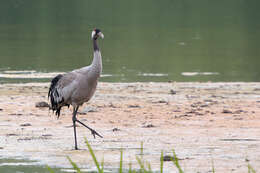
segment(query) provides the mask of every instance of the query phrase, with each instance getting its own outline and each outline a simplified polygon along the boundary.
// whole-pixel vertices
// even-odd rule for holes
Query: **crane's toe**
[[[95,138],[95,135],[99,136],[100,138],[104,138],[94,130],[91,130],[91,132],[94,138]]]

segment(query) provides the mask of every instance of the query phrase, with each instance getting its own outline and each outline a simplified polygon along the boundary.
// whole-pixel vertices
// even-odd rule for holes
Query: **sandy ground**
[[[141,141],[143,141],[144,150],[143,158],[151,163],[153,169],[158,171],[161,151],[163,150],[165,155],[172,155],[173,148],[180,159],[180,163],[186,172],[211,172],[213,160],[216,172],[247,172],[248,161],[258,172],[260,168],[260,83],[99,83],[96,94],[88,104],[84,104],[80,109],[81,114],[77,117],[96,130],[105,137],[94,139],[89,131],[80,125],[78,127],[78,135],[79,151],[73,150],[74,145],[71,115],[72,109],[63,108],[60,120],[47,108],[39,108],[34,105],[41,101],[47,101],[48,83],[31,83],[29,84],[0,84],[0,156],[5,157],[21,157],[38,160],[43,164],[53,166],[70,167],[67,156],[84,168],[91,169],[95,166],[84,142],[84,136],[88,139],[100,161],[104,158],[106,168],[118,168],[120,149],[123,148],[124,154],[124,166],[128,169],[128,162],[132,163],[133,167],[137,167],[136,156],[141,157],[140,152]],[[164,167],[167,172],[175,172],[176,169],[171,162],[164,162]]]

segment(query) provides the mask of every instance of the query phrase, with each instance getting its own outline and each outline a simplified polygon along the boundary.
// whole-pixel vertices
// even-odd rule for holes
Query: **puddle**
[[[182,72],[181,75],[186,76],[191,76],[206,75],[219,75],[219,73],[217,72]]]
[[[157,77],[168,76],[168,74],[162,73],[139,73],[138,76],[146,76],[150,77],[148,76],[153,77]]]
[[[237,139],[221,139],[221,141],[258,141],[260,140],[254,139],[241,139],[235,138]]]
[[[43,165],[39,162],[37,161],[33,161],[24,159],[12,158],[0,158],[0,172],[7,173],[44,173],[48,172],[48,171],[45,165]],[[56,173],[62,173],[69,172],[67,171],[72,169],[59,168],[52,168],[55,172]]]

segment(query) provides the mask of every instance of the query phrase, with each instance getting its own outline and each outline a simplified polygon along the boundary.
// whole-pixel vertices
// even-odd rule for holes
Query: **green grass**
[[[90,153],[97,168],[99,173],[103,173],[103,167],[102,165],[101,169],[98,162],[92,149],[89,143],[85,137],[85,141]],[[103,165],[103,163],[101,164]]]
[[[143,143],[141,143],[140,153],[141,157],[136,156],[136,159],[139,165],[139,169],[134,170],[133,168],[132,170],[132,165],[133,164],[129,163],[129,169],[124,171],[123,170],[123,151],[121,148],[120,153],[120,159],[118,172],[121,173],[125,172],[132,173],[153,173],[152,168],[150,162],[145,161],[143,158]],[[85,137],[85,141],[89,151],[95,164],[97,168],[97,172],[99,173],[103,173],[104,171],[104,158],[101,163],[98,162],[93,150],[90,145],[86,138]],[[184,172],[179,162],[179,160],[175,152],[175,150],[172,150],[173,154],[173,157],[171,157],[171,160],[177,169],[179,173],[184,173]],[[67,157],[67,158],[75,171],[78,173],[80,173],[82,172],[75,162],[74,162],[69,158],[71,157]],[[163,165],[164,167],[164,162],[163,157],[164,159],[163,151],[161,151],[160,162],[160,173],[162,173],[164,172]],[[256,172],[250,164],[248,162],[248,173],[256,173]],[[55,171],[51,168],[48,166],[45,168],[51,173],[55,173]],[[214,173],[215,173],[214,163],[212,159],[212,168],[211,172]]]
[[[78,172],[76,173],[81,173],[81,172],[80,168],[75,164],[77,163],[74,163],[68,156],[67,158],[72,166],[74,167],[72,168]]]

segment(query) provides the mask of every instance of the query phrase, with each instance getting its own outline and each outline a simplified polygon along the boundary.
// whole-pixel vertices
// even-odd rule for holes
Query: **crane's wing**
[[[52,79],[48,94],[48,98],[50,98],[51,104],[50,110],[51,109],[54,111],[56,111],[56,114],[59,118],[60,112],[60,110],[62,106],[69,105],[69,103],[67,103],[68,98],[69,98],[73,91],[76,83],[77,73],[73,72],[69,72],[71,73],[57,75],[57,76]]]

